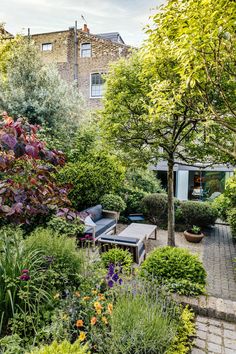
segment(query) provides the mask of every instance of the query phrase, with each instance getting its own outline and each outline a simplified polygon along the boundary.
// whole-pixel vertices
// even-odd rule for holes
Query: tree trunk
[[[173,172],[174,162],[172,156],[168,161],[168,173],[167,177],[168,183],[168,245],[171,246],[175,246],[175,228],[174,201],[174,170]]]

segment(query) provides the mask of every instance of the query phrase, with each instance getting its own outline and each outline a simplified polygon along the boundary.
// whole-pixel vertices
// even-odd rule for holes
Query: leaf
[[[9,213],[11,211],[11,207],[10,207],[7,205],[2,205],[1,207],[0,205],[0,210],[1,210],[5,213]]]
[[[4,134],[1,139],[2,139],[2,142],[12,149],[14,149],[14,145],[15,146],[17,142],[16,138],[12,135],[6,134]]]

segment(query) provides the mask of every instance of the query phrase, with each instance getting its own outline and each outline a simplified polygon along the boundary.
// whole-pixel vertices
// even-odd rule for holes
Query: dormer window
[[[52,47],[52,43],[43,43],[42,46],[42,51],[52,51],[53,45]]]
[[[81,46],[81,57],[91,57],[91,43],[82,43]]]

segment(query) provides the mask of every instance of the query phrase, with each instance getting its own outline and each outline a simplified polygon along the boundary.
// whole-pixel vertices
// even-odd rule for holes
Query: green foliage
[[[210,225],[214,225],[216,220],[218,216],[218,213],[216,209],[211,204],[204,202],[190,201],[181,202],[181,203],[179,208],[183,219],[186,225],[191,228],[194,225],[201,227],[205,227]]]
[[[166,291],[173,293],[177,293],[181,295],[193,296],[197,296],[206,293],[205,286],[197,283],[195,283],[189,280],[183,279],[176,280],[175,278],[170,278],[170,279],[163,281],[162,284]]]
[[[118,248],[114,248],[110,250],[101,254],[101,259],[103,263],[106,268],[110,265],[108,264],[112,264],[116,265],[119,264],[125,268],[126,270],[130,271],[132,263],[133,263],[132,257],[130,253],[126,250],[125,250]]]
[[[193,225],[191,229],[191,232],[197,235],[200,233],[201,229],[201,228],[195,225]]]
[[[124,201],[119,195],[111,194],[106,194],[101,198],[100,202],[103,207],[103,209],[115,211],[120,212],[120,211],[124,211],[126,207],[126,203]]]
[[[236,237],[236,208],[233,208],[229,211],[228,216],[228,221],[230,225],[232,233],[232,235],[235,239]]]
[[[22,354],[24,353],[24,349],[21,346],[22,339],[18,336],[20,335],[15,334],[13,335],[6,336],[0,339],[0,351],[5,354]]]
[[[153,171],[147,169],[143,169],[137,168],[135,170],[131,169],[126,172],[125,182],[127,186],[128,186],[133,189],[136,190],[142,191],[150,194],[153,193],[159,193],[163,192],[162,188],[161,187],[160,182],[155,175]]]
[[[166,224],[167,222],[168,208],[168,197],[166,194],[162,193],[153,193],[155,194],[146,195],[143,199],[141,204],[143,212],[147,215],[148,219],[152,222],[156,224]],[[177,208],[180,202],[176,199],[174,199],[174,203],[175,209]]]
[[[178,292],[185,295],[191,294],[193,288],[195,293],[199,290],[198,294],[202,294],[206,280],[206,272],[202,264],[196,255],[192,255],[187,249],[173,248],[168,246],[156,249],[149,255],[142,265],[141,269],[141,274],[145,277],[153,277],[163,284],[167,284],[170,283],[170,290]],[[196,288],[196,284],[201,285]],[[193,285],[191,289],[191,284]]]
[[[63,342],[59,343],[55,341],[52,344],[41,347],[42,348],[32,350],[29,354],[78,354],[89,354],[88,347],[86,346],[82,346],[79,340],[76,341],[72,344],[65,340]]]
[[[69,236],[70,237],[79,235],[83,233],[84,229],[84,224],[82,224],[80,219],[78,218],[72,219],[74,220],[69,220],[65,218],[58,216],[54,215],[47,224],[49,228],[50,228],[55,232],[65,236]]]
[[[166,353],[167,354],[188,354],[192,346],[192,338],[195,334],[196,330],[195,331],[194,320],[194,313],[186,307],[182,310],[182,312],[180,318],[179,324],[177,328],[177,332],[171,345],[168,349]]]
[[[124,199],[126,203],[126,209],[125,212],[127,213],[125,214],[142,212],[142,202],[143,198],[148,194],[142,190],[132,188],[128,187],[123,187],[120,193]]]
[[[230,201],[230,205],[234,207],[236,207],[236,172],[233,176],[227,180],[226,185],[225,195]]]
[[[226,221],[227,219],[227,214],[230,207],[230,200],[229,198],[224,195],[226,194],[221,194],[221,195],[214,199],[212,203],[212,206],[216,209],[217,209],[219,217],[223,220]]]
[[[176,334],[176,329],[177,325],[173,317],[173,313],[166,303],[165,306],[159,299],[156,293],[155,289],[153,289],[153,296],[149,292],[148,294],[137,289],[137,293],[133,294],[130,292],[123,292],[118,296],[111,319],[111,337],[108,343],[109,352],[116,354],[121,353],[125,354],[132,353],[140,354],[145,353],[156,354],[158,349],[158,354],[165,354]]]
[[[83,106],[83,102],[80,93],[76,88],[62,80],[56,68],[43,65],[38,49],[31,40],[30,44],[28,39],[22,38],[17,41],[16,45],[10,48],[10,53],[6,65],[6,75],[5,79],[1,81],[1,87],[3,88],[0,93],[0,107],[5,110],[14,117],[19,116],[27,116],[31,124],[40,123],[45,123],[47,126],[56,128],[61,131],[66,130],[64,137],[68,142],[70,134],[80,123],[84,118],[85,114]]]
[[[115,156],[109,155],[105,152],[99,151],[101,152],[95,152],[85,156],[85,158],[74,163],[70,162],[59,172],[58,176],[60,183],[70,184],[72,187],[68,195],[74,207],[81,210],[92,205],[97,204],[103,195],[109,193],[114,193],[120,187],[124,177],[124,170],[118,160]]]
[[[38,325],[39,318],[42,313],[42,308],[46,306],[50,306],[50,296],[47,281],[47,275],[42,266],[45,262],[43,255],[38,249],[34,249],[30,250],[26,249],[21,233],[18,229],[1,228],[0,255],[0,311],[1,315],[0,326],[0,333],[5,333],[9,331],[9,319],[17,317],[20,313],[22,328],[22,332],[28,331],[29,334],[35,335]],[[18,330],[17,334],[21,335]]]
[[[80,275],[83,259],[82,254],[76,248],[76,240],[59,234],[48,228],[46,229],[36,229],[25,242],[27,250],[32,251],[36,250],[41,252],[44,257],[44,263],[42,264],[47,270],[48,288],[53,289],[56,291],[63,291],[69,287],[77,287],[80,283]]]

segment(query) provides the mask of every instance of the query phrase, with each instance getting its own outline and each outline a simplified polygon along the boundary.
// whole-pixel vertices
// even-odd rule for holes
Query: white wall
[[[176,194],[178,199],[181,200],[188,200],[188,193],[189,175],[189,171],[183,170],[184,171],[179,170],[181,171],[176,172]]]

